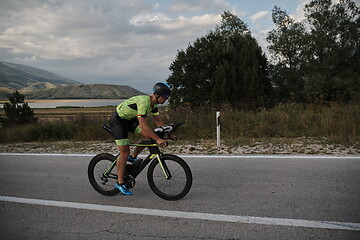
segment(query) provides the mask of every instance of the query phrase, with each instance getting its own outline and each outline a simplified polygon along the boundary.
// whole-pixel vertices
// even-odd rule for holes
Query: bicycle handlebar
[[[173,131],[177,130],[175,129],[182,125],[186,123],[185,121],[183,122],[182,122],[175,124],[173,128],[174,130]]]
[[[186,122],[179,122],[181,123],[173,124],[169,125],[156,128],[154,130],[155,133],[162,133],[169,134],[169,135],[174,132],[175,132],[176,129],[180,126]]]

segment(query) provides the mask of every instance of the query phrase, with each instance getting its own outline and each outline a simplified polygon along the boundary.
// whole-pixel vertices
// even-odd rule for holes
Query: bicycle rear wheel
[[[148,181],[149,185],[155,194],[161,198],[168,200],[178,200],[182,198],[189,192],[192,185],[192,174],[190,169],[188,165],[184,160],[177,156],[167,154],[162,156],[162,159],[165,163],[171,175],[171,179],[166,179],[163,171],[158,161],[152,161],[148,169],[147,176]]]
[[[114,186],[117,180],[116,167],[113,167],[109,173],[105,176],[104,174],[109,168],[115,160],[115,156],[106,153],[102,153],[95,156],[90,162],[88,168],[88,176],[90,183],[95,190],[101,194],[108,196],[113,196],[120,192]]]

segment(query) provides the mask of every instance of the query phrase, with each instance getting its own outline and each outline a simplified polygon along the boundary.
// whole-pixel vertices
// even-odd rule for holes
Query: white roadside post
[[[219,149],[220,145],[220,111],[218,111],[216,112],[216,116],[217,132],[217,146]]]

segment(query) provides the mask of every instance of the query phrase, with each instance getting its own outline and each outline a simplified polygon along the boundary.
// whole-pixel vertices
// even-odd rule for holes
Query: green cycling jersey
[[[116,108],[116,110],[119,116],[123,119],[129,120],[132,119],[139,117],[146,117],[149,112],[153,115],[159,115],[158,106],[156,103],[154,106],[151,106],[150,96],[145,95],[142,95],[138,96],[132,97],[119,104]]]

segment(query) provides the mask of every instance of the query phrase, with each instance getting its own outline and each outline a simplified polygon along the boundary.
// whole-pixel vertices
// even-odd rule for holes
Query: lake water
[[[120,103],[124,101],[124,100],[119,99],[103,100],[96,99],[92,100],[69,100],[63,101],[59,100],[59,101],[54,100],[43,102],[33,102],[32,103],[30,99],[29,102],[25,100],[31,108],[54,108],[64,106],[85,107],[91,107],[112,106],[116,106]],[[3,108],[3,104],[0,104],[0,108]]]

